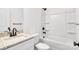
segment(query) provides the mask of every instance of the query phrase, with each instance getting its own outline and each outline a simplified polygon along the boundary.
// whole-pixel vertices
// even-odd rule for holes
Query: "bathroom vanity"
[[[4,37],[0,37],[0,50],[33,50],[34,48],[34,44],[35,40],[38,35],[37,33],[35,34],[28,34],[23,33],[19,34],[17,36],[11,37],[8,36]]]
[[[6,49],[9,50],[34,50],[34,38],[30,38],[29,40],[25,39],[27,40],[19,43],[18,43],[15,45],[9,48]]]

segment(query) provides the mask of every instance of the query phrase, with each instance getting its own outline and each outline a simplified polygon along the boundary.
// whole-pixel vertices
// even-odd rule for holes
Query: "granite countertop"
[[[23,42],[31,39],[38,35],[38,33],[32,34],[21,33],[21,34],[16,35],[18,36],[11,37],[7,36],[3,37],[0,37],[0,50],[4,50],[14,46]]]

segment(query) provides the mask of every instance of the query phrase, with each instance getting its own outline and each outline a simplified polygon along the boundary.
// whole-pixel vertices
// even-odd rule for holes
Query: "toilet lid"
[[[49,49],[50,48],[47,44],[43,43],[39,43],[35,46],[39,49]]]

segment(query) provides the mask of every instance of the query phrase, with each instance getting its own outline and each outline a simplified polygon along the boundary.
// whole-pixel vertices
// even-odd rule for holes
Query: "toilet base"
[[[35,48],[37,50],[50,50],[50,46],[44,43],[41,42],[37,44],[36,43]]]

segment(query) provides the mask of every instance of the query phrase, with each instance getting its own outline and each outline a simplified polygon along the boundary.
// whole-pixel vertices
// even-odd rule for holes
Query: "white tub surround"
[[[77,42],[79,42],[79,8],[77,9],[76,10],[76,28],[77,38]]]
[[[75,46],[74,48],[74,40],[76,43],[77,39],[75,38],[79,38],[79,37],[75,37],[79,35],[77,34],[76,36],[76,25],[75,24],[76,20],[75,15],[76,17],[75,13],[75,9],[73,8],[48,8],[46,12],[46,22],[45,20],[46,24],[46,28],[47,32],[46,37],[49,39],[43,41],[47,43],[54,49],[54,48],[57,49],[65,49],[63,50],[68,49],[79,49],[78,46]],[[79,32],[78,30],[77,32]]]
[[[47,38],[42,41],[47,44],[51,47],[51,50],[79,50],[79,47],[78,46],[74,46],[73,43],[74,42],[70,39],[59,37],[61,38],[54,37],[53,38],[49,39],[51,38]],[[66,41],[65,44],[63,41]],[[62,41],[60,41],[61,39]]]
[[[21,34],[16,35],[18,36],[10,37],[8,36],[4,37],[0,37],[0,49],[3,50],[13,47],[24,42],[28,41],[32,39],[38,35],[38,33],[32,34],[25,33],[21,33]]]

